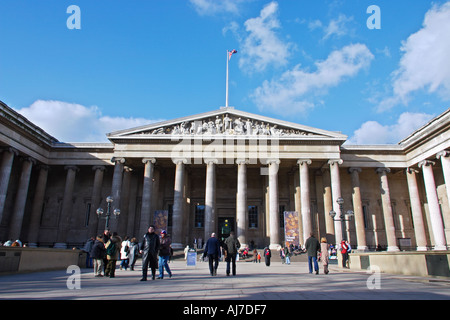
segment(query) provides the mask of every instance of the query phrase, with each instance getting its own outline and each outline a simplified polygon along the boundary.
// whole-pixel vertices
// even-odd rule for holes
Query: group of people
[[[233,232],[231,232],[229,237],[224,240],[223,245],[223,253],[225,257],[225,261],[227,262],[226,272],[227,276],[230,276],[230,272],[234,277],[236,274],[236,259],[241,245],[239,241]],[[215,233],[212,233],[210,238],[206,242],[204,250],[203,257],[208,257],[209,268],[211,276],[216,276],[220,258],[222,253],[221,244]]]
[[[158,279],[164,279],[164,270],[166,270],[169,276],[172,277],[172,273],[168,264],[172,252],[171,245],[171,240],[166,231],[162,230],[160,235],[156,234],[154,225],[149,227],[148,231],[143,237],[140,244],[135,237],[131,239],[125,237],[123,241],[116,231],[111,234],[110,230],[105,230],[103,234],[97,236],[95,240],[91,239],[87,242],[84,249],[88,254],[88,260],[92,259],[93,265],[91,266],[88,261],[87,267],[93,267],[95,277],[107,277],[114,278],[117,261],[121,259],[120,269],[128,269],[133,270],[139,254],[142,255],[142,276],[141,281],[147,281],[148,271],[150,266],[153,281],[156,277],[156,269],[159,269]]]
[[[315,237],[312,232],[305,244],[305,249],[308,255],[308,259],[309,273],[313,273],[313,263],[314,265],[314,270],[316,274],[319,274],[318,258],[317,257],[319,254],[319,259],[323,267],[324,274],[330,273],[328,267],[330,255],[330,246],[327,242],[326,238],[322,236],[320,243]],[[340,244],[340,249],[342,256],[342,268],[348,268],[348,255],[351,251],[351,247],[347,240],[343,239]]]
[[[14,241],[12,240],[8,240],[4,242],[5,243],[0,242],[0,246],[2,246],[9,247],[7,246],[16,247],[26,247],[27,245],[28,244],[23,244],[21,240],[18,239]]]

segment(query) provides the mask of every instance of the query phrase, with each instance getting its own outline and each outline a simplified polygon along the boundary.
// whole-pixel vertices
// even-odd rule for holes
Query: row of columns
[[[436,191],[432,167],[434,162],[426,160],[418,164],[423,173],[432,229],[436,250],[443,250],[447,248],[443,223]],[[8,235],[10,239],[19,238],[21,231],[32,167],[37,162],[29,157],[23,157],[22,168]],[[183,204],[183,191],[186,159],[175,159],[175,175],[172,235],[174,247],[182,247]],[[268,160],[269,204],[270,247],[274,248],[279,245],[279,222],[278,181],[279,160]],[[423,218],[416,176],[417,170],[408,168],[406,173],[415,233],[418,250],[426,250],[427,246]],[[67,171],[61,215],[59,222],[56,246],[64,247],[69,229],[73,203],[72,200],[76,174],[79,169],[74,166],[65,166]],[[247,185],[247,161],[237,159],[238,179],[236,203],[237,221],[237,234],[241,244],[246,245]],[[384,222],[385,221],[388,250],[393,252],[398,250],[387,175],[389,168],[379,168],[375,170],[379,174]],[[218,162],[216,159],[206,159],[205,222],[205,239],[215,230],[215,214],[216,166]],[[310,206],[309,165],[313,162],[309,159],[300,159],[297,163],[299,167],[301,198],[302,231],[305,242],[312,230]],[[48,167],[41,164],[32,209],[28,238],[30,245],[35,244],[38,240],[39,221],[47,183]],[[361,195],[359,180],[360,168],[348,168],[351,175],[353,208],[355,215],[355,225],[357,234],[358,250],[367,250],[365,235]],[[140,228],[139,233],[144,234],[151,220],[152,183],[156,158],[146,158],[141,161],[145,164]],[[0,169],[0,222],[3,216],[4,206],[14,157],[19,153],[12,148],[4,149]],[[329,160],[331,187],[332,209],[337,213],[336,217],[341,216],[340,207],[336,201],[341,195],[339,167],[343,160]],[[116,207],[120,205],[125,158],[112,158],[115,166],[111,193]],[[96,221],[95,209],[100,206],[104,166],[94,166],[95,175],[92,196],[91,221]],[[446,186],[450,186],[450,160],[448,151],[437,153],[437,159],[441,160]],[[336,242],[343,238],[342,229],[342,221],[336,219],[333,226],[326,218],[327,233],[335,234]],[[90,234],[98,229],[98,223],[90,223]],[[450,188],[446,187],[448,198],[450,199]],[[117,228],[117,224],[111,227]]]

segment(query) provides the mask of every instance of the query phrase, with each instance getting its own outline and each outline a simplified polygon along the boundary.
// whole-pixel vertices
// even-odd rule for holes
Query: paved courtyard
[[[307,262],[294,262],[287,266],[276,260],[268,268],[264,263],[238,262],[237,267],[238,276],[225,276],[225,262],[220,263],[217,276],[210,277],[207,263],[201,262],[194,266],[186,266],[186,262],[181,259],[169,263],[173,273],[173,278],[143,282],[139,281],[141,277],[140,264],[135,271],[116,270],[116,278],[96,278],[90,269],[81,269],[80,282],[72,281],[77,275],[65,270],[0,276],[0,299],[89,300],[146,300],[150,299],[171,300],[256,300],[260,302],[266,300],[404,300],[450,300],[450,279],[440,279],[382,274],[375,275],[364,272],[354,272],[342,269],[335,265],[331,265],[330,274],[309,274]],[[79,289],[68,289],[68,279],[69,287],[79,283]]]

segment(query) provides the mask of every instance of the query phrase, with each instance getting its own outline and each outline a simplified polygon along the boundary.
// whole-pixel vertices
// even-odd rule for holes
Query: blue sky
[[[107,141],[104,133],[217,109],[225,105],[226,50],[235,49],[239,52],[231,57],[229,104],[237,109],[332,131],[339,131],[348,135],[350,144],[374,144],[397,143],[432,118],[447,110],[450,105],[450,1],[398,0],[330,0],[326,1],[283,0],[273,1],[251,0],[190,0],[102,1],[80,0],[62,1],[0,0],[0,99],[62,142],[98,142]],[[367,25],[374,12],[366,9],[375,4],[380,10],[380,29],[369,29]],[[78,5],[81,29],[69,29],[66,23],[76,21],[72,11],[66,12],[70,5]]]

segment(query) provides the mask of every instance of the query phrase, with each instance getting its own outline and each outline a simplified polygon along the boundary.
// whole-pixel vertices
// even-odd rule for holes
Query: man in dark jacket
[[[208,256],[209,266],[211,276],[217,275],[217,269],[219,264],[220,250],[220,245],[219,241],[216,237],[216,233],[212,233],[211,237],[208,240],[205,246],[204,255],[204,256]],[[213,260],[214,262],[214,268],[213,265]]]
[[[319,275],[319,269],[317,259],[317,253],[320,252],[320,245],[319,241],[315,238],[313,233],[311,233],[309,238],[306,240],[305,247],[307,252],[308,258],[309,269],[309,273],[312,273],[312,261],[314,261],[314,269],[317,275],[318,273]]]
[[[155,280],[156,269],[157,265],[157,256],[160,244],[159,236],[155,232],[155,228],[152,224],[148,230],[148,231],[144,236],[142,241],[140,245],[140,252],[142,255],[142,277],[141,281],[147,281],[148,266],[150,265],[151,270],[152,274],[152,279]]]
[[[161,233],[160,245],[159,254],[159,274],[158,279],[163,279],[164,275],[164,270],[165,268],[169,275],[169,277],[172,277],[172,273],[168,264],[168,261],[170,257],[171,253],[171,240],[169,236],[167,234],[166,230],[162,230]]]
[[[234,277],[236,274],[236,256],[241,245],[239,241],[235,236],[234,231],[230,232],[230,236],[224,241],[224,247],[227,253],[226,260],[227,264],[226,271],[227,276],[231,275],[230,274],[230,261],[232,265],[232,273]]]
[[[103,241],[103,237],[100,235],[98,236],[97,236],[93,246],[90,252],[90,255],[94,262],[94,275],[97,277],[103,277],[102,272],[104,268],[104,261],[103,261],[106,257],[106,249]]]

